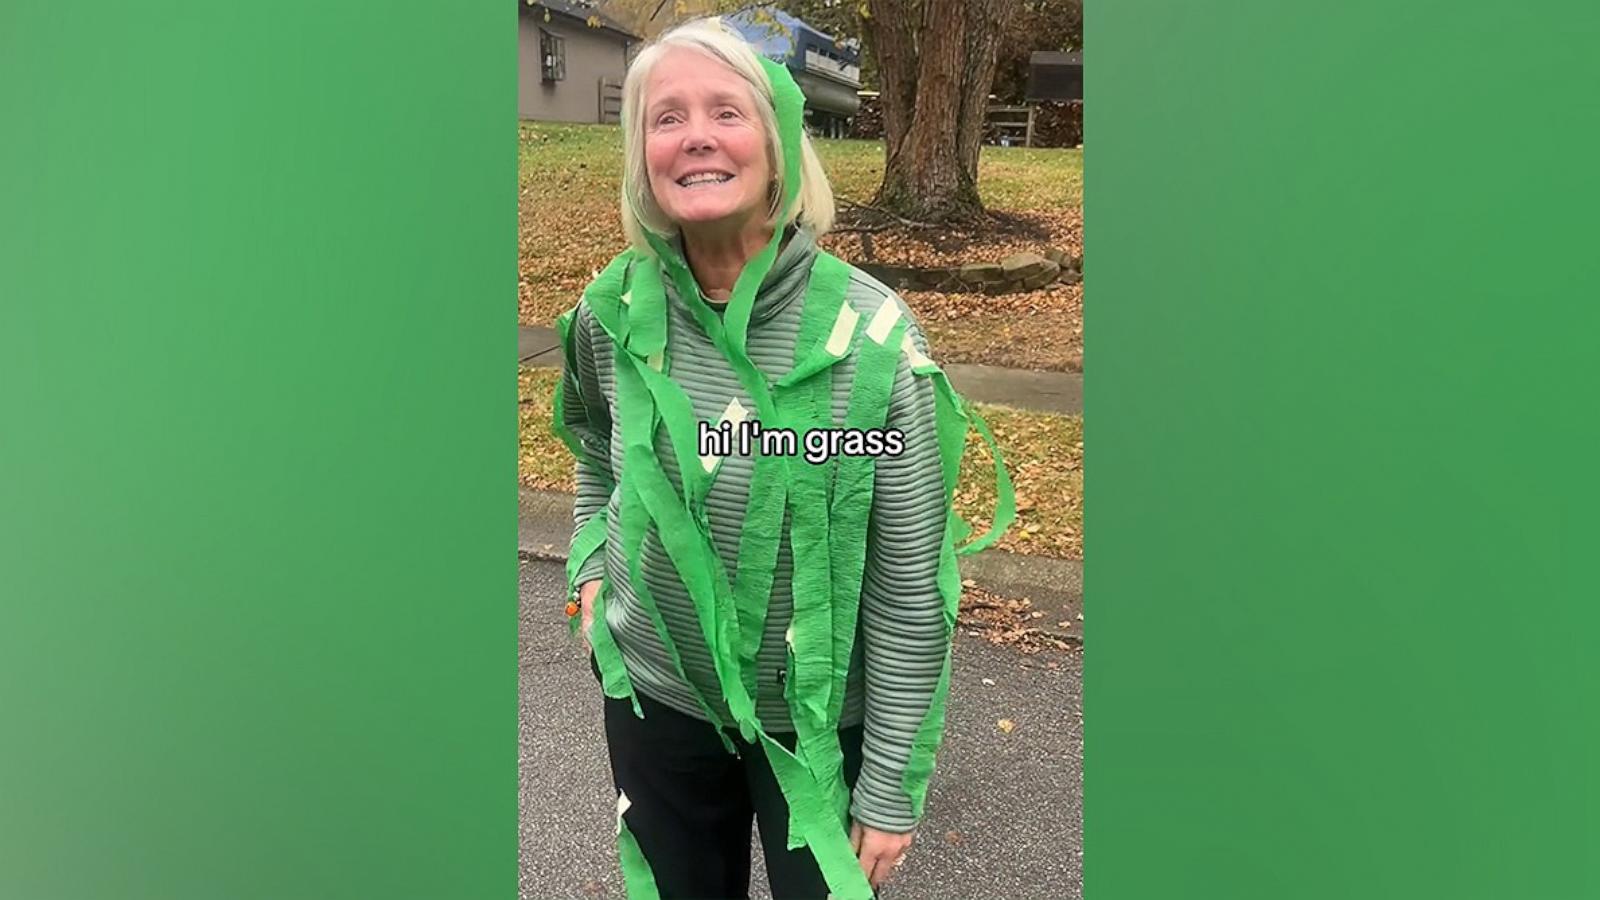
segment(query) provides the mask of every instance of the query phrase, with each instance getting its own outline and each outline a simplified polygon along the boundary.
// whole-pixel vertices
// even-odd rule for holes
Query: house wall
[[[518,112],[520,118],[576,122],[599,122],[599,79],[606,77],[621,81],[626,71],[626,41],[613,32],[589,27],[559,14],[552,13],[549,23],[543,21],[545,10],[539,7],[519,4],[519,61]],[[566,58],[566,79],[558,82],[543,82],[541,73],[539,32],[542,27],[565,38]]]

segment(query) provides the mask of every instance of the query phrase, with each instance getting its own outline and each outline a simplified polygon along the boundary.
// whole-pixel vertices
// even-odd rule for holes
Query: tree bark
[[[957,154],[963,173],[977,186],[978,164],[990,90],[995,76],[1000,41],[1005,28],[1020,9],[1021,0],[972,0],[967,5],[966,42],[961,101],[957,130]]]
[[[925,0],[917,30],[917,63],[913,115],[899,151],[887,150],[885,176],[874,204],[916,221],[935,223],[972,222],[983,215],[975,190],[965,183],[956,151],[956,127],[961,101],[961,79],[964,69],[963,0]]]
[[[886,165],[894,160],[901,150],[912,120],[915,104],[915,88],[917,61],[914,21],[915,6],[907,0],[874,0],[870,15],[863,19],[863,29],[868,51],[875,55],[878,65],[880,84],[880,101],[886,145]]]
[[[886,145],[884,178],[873,204],[907,219],[933,224],[971,224],[985,216],[977,190],[977,163],[1002,26],[1019,5],[1021,0],[921,0],[920,15],[907,0],[872,0],[866,24],[868,39],[879,60]]]

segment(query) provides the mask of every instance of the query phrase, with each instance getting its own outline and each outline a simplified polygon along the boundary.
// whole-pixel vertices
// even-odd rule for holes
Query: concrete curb
[[[961,559],[962,578],[972,580],[978,587],[1004,597],[1030,599],[1036,610],[1046,613],[1040,623],[1054,627],[1059,620],[1073,622],[1072,630],[1080,635],[1083,594],[1083,566],[1081,561],[1024,555],[991,549]],[[518,552],[521,559],[566,562],[571,535],[573,494],[522,488],[519,495],[519,529]]]
[[[1014,369],[986,365],[953,363],[943,367],[953,386],[965,397],[974,401],[1008,406],[1031,411],[1068,415],[1081,415],[1083,411],[1083,377],[1081,373],[1061,373]],[[563,361],[556,332],[547,327],[519,326],[519,364],[530,366],[560,368]]]

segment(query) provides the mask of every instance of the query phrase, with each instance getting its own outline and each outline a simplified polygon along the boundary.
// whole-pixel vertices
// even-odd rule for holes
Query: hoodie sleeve
[[[594,352],[593,318],[586,305],[580,303],[572,324],[573,347],[562,375],[564,399],[563,424],[575,434],[586,453],[575,465],[576,497],[574,505],[574,538],[591,519],[605,509],[616,483],[611,466],[611,435],[612,423],[609,406],[601,388]],[[579,568],[577,584],[601,578],[604,574],[606,555],[603,551],[592,553]]]
[[[903,779],[915,737],[935,694],[949,647],[943,604],[937,581],[946,518],[933,386],[929,379],[914,376],[904,355],[897,368],[886,427],[900,429],[905,437],[904,453],[877,461],[861,601],[865,699],[863,766],[852,796],[852,816],[863,824],[886,832],[904,833],[918,824]],[[914,325],[907,332],[920,352],[927,354],[927,344]]]

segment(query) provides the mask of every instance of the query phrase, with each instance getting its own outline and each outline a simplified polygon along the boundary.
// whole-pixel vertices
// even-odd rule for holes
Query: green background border
[[[516,13],[510,4],[7,3],[0,17],[0,367],[0,733],[0,898],[512,897],[516,889],[517,642],[515,529]]]
[[[0,897],[507,897],[516,880],[514,457],[515,49],[511,5],[9,4],[0,18],[0,522]],[[1594,8],[1585,6],[1192,4],[1092,3],[1088,118],[1091,372],[1086,893],[1087,897],[1576,897],[1600,894],[1591,863],[1597,835],[1593,393],[1596,355]]]
[[[1360,3],[1355,4],[1092,2],[1088,11],[1086,247],[1088,297],[1086,594],[1091,624],[1086,658],[1085,897],[1090,898],[1600,897],[1600,778],[1596,778],[1596,423],[1597,316],[1595,51],[1600,14],[1592,4]]]

